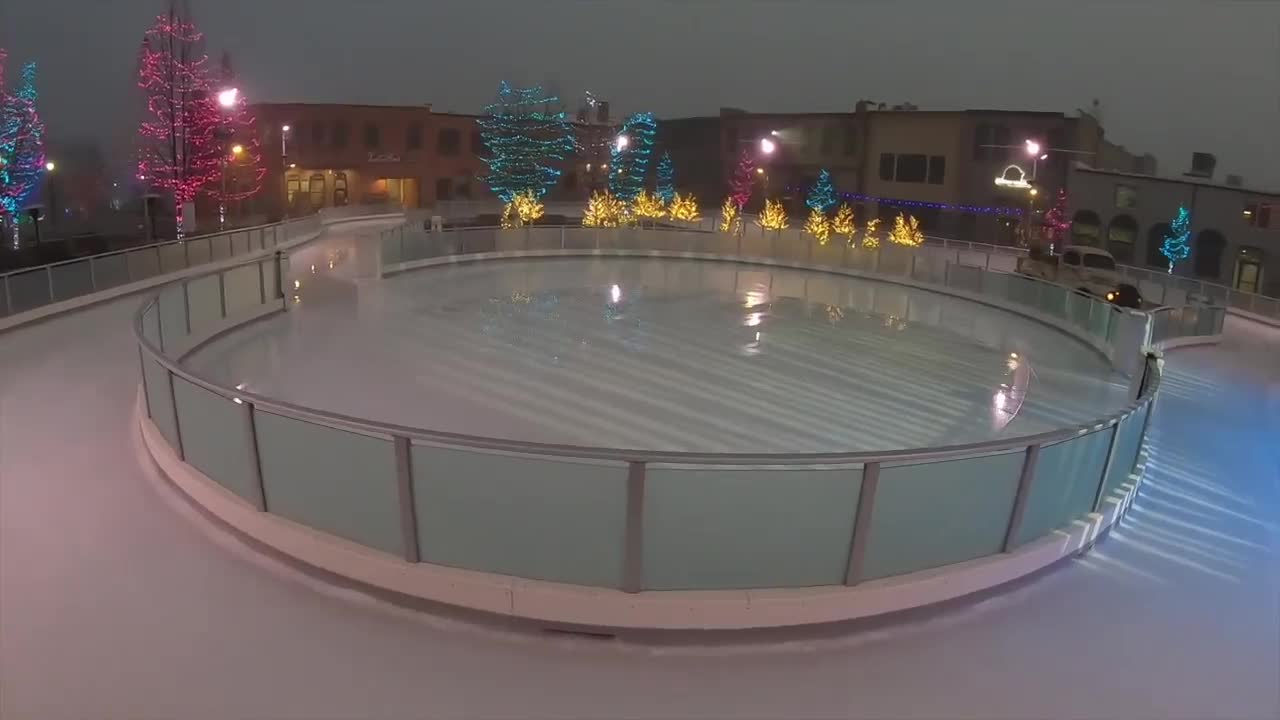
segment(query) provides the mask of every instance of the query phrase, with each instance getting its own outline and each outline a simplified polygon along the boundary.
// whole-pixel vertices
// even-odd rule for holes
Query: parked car
[[[1103,249],[1087,246],[1064,246],[1059,254],[1049,254],[1038,248],[1032,248],[1030,256],[1018,260],[1018,272],[1033,277],[1074,288],[1081,292],[1103,298],[1118,306],[1140,308],[1143,301],[1136,286],[1120,282],[1114,257]]]

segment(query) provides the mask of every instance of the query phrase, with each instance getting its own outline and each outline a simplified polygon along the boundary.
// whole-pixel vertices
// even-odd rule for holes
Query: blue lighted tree
[[[4,53],[0,49],[0,216],[8,215],[10,222],[16,221],[25,203],[38,189],[45,173],[44,126],[36,109],[37,93],[35,85],[36,67],[35,62],[28,62],[21,68],[21,84],[13,89],[6,89],[3,74]]]
[[[808,194],[805,204],[810,208],[824,213],[836,205],[837,201],[836,193],[831,181],[829,172],[823,169]]]
[[[489,156],[485,160],[490,170],[485,180],[494,193],[506,204],[520,193],[531,193],[538,198],[543,197],[557,182],[562,171],[556,166],[576,148],[572,125],[563,111],[555,109],[558,99],[545,93],[540,87],[514,88],[504,81],[500,86],[498,101],[486,107],[485,116],[477,120]]]
[[[1191,249],[1190,245],[1191,233],[1190,229],[1191,219],[1189,211],[1184,207],[1180,206],[1178,212],[1171,225],[1169,234],[1165,236],[1160,252],[1169,260],[1169,273],[1172,274],[1176,264],[1190,256]]]
[[[610,164],[609,187],[612,194],[626,202],[632,201],[643,187],[655,141],[656,129],[656,119],[651,112],[633,114],[626,119],[620,132],[612,147]]]
[[[656,193],[664,204],[670,204],[673,199],[675,194],[674,177],[674,169],[670,156],[668,152],[664,152],[659,161],[657,168],[657,178]]]

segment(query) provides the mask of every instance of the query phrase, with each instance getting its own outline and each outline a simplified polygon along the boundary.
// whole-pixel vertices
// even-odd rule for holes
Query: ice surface
[[[290,312],[224,337],[187,361],[204,376],[299,404],[416,427],[545,442],[662,450],[767,452],[883,450],[979,441],[1002,435],[1028,434],[1084,422],[1121,407],[1127,400],[1127,384],[1112,375],[1100,355],[1062,333],[1014,314],[916,289],[831,274],[687,260],[597,258],[490,262],[411,272],[382,283],[352,283],[341,255],[333,263],[294,263],[300,301]]]
[[[0,336],[0,716],[8,720],[121,717],[156,718],[414,718],[418,717],[657,718],[1280,718],[1280,493],[1277,476],[1280,465],[1280,332],[1232,320],[1224,346],[1171,352],[1166,387],[1152,424],[1153,454],[1148,482],[1123,527],[1091,552],[1010,593],[924,621],[855,633],[825,630],[767,646],[709,645],[665,649],[572,637],[512,633],[384,608],[344,591],[323,592],[214,531],[165,488],[137,454],[133,416],[139,358],[127,328],[136,296]]]

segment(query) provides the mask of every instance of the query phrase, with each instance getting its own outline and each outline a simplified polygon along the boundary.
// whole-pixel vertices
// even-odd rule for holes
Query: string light
[[[651,194],[641,188],[638,193],[632,201],[631,211],[634,216],[654,220],[665,217],[667,213],[667,208],[661,199],[656,194]]]
[[[803,230],[817,239],[820,245],[826,245],[830,238],[832,230],[832,224],[830,220],[820,208],[812,208],[804,226]]]
[[[717,227],[720,232],[725,233],[735,234],[739,231],[741,222],[740,215],[739,206],[735,197],[730,194],[725,200],[721,208],[721,212],[720,221]]]
[[[810,190],[805,204],[810,208],[824,213],[837,204],[835,189],[832,184],[829,172],[824,168],[820,173],[814,185]]]
[[[700,220],[699,210],[694,194],[682,195],[675,193],[669,207],[669,213],[672,219],[687,222],[696,222]]]
[[[610,163],[613,168],[609,176],[609,187],[612,193],[625,202],[633,201],[642,190],[655,140],[657,122],[652,112],[643,112],[628,116],[624,122],[619,136],[611,151]]]
[[[551,109],[558,100],[555,96],[546,95],[540,87],[513,88],[505,81],[500,84],[498,101],[485,107],[486,116],[477,120],[489,156],[485,160],[490,172],[484,179],[495,194],[505,203],[511,203],[517,194],[531,191],[537,199],[543,197],[558,181],[562,171],[555,166],[576,147],[571,125],[564,112]]]
[[[668,152],[664,152],[659,161],[656,172],[657,176],[656,194],[664,203],[672,204],[676,195],[674,187],[674,169],[672,161]]]
[[[5,52],[0,49],[0,215],[8,216],[13,224],[16,239],[18,215],[26,202],[40,186],[42,177],[48,172],[44,146],[44,125],[35,106],[38,96],[36,88],[36,64],[32,62],[25,63],[21,70],[21,83],[15,91],[6,90],[4,75]]]
[[[148,113],[138,129],[138,176],[146,179],[152,187],[173,193],[178,229],[183,227],[183,208],[204,187],[219,177],[223,158],[215,132],[222,119],[207,77],[207,57],[200,51],[203,36],[190,21],[179,16],[173,6],[167,15],[158,16],[144,34],[138,72],[138,85],[146,95]]]
[[[776,200],[766,199],[764,208],[757,219],[757,225],[763,229],[768,230],[781,230],[789,228],[789,219],[781,202]]]
[[[879,247],[879,226],[881,221],[879,217],[868,219],[864,232],[863,246],[867,248],[875,248]]]
[[[584,227],[617,227],[629,221],[624,203],[607,190],[593,192],[588,201],[588,205],[583,214],[582,223]]]
[[[741,155],[733,177],[730,183],[730,194],[739,211],[747,205],[753,193],[755,169],[754,163],[749,153],[744,150]]]
[[[1060,189],[1054,206],[1046,212],[1043,218],[1043,223],[1049,241],[1055,245],[1064,241],[1071,226],[1071,221],[1067,217],[1067,196],[1065,190]]]
[[[896,244],[915,247],[924,243],[924,234],[920,229],[918,220],[913,216],[906,217],[900,212],[895,218],[894,225],[889,235],[889,240]]]
[[[1179,262],[1188,258],[1191,251],[1190,244],[1191,234],[1190,230],[1191,216],[1186,207],[1180,206],[1170,228],[1169,234],[1165,236],[1160,252],[1169,260],[1169,273],[1172,274],[1175,265]]]
[[[848,244],[852,245],[853,241],[853,236],[856,231],[856,226],[854,214],[852,208],[846,203],[841,203],[836,212],[831,224],[831,229],[835,234],[844,236]]]
[[[1023,217],[1024,211],[1019,208],[999,206],[982,206],[909,200],[896,198],[882,197],[856,193],[847,192],[838,194],[842,200],[861,202],[871,202],[895,207],[931,209],[1010,217]],[[801,189],[794,186],[786,186],[785,190],[791,194]]]

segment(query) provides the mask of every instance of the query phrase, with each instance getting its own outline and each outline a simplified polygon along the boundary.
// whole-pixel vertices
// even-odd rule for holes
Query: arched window
[[[1071,232],[1071,244],[1080,245],[1099,246],[1099,234],[1101,223],[1099,216],[1094,211],[1082,209],[1076,212],[1072,219]]]
[[[324,207],[325,185],[326,185],[324,175],[320,173],[316,173],[310,176],[308,191],[310,204],[312,208],[317,208]]]
[[[286,182],[287,194],[287,202],[290,207],[294,206],[301,189],[301,182],[299,176],[291,174],[287,176]]]
[[[349,196],[347,176],[345,172],[337,172],[335,176],[333,195],[333,206],[338,207],[347,205]]]
[[[1201,277],[1216,279],[1220,276],[1222,259],[1225,248],[1225,239],[1223,235],[1215,230],[1207,229],[1200,232],[1194,242],[1192,248],[1194,272],[1196,276]]]
[[[1138,234],[1138,224],[1132,216],[1122,214],[1113,217],[1108,227],[1106,249],[1111,253],[1118,263],[1125,264],[1132,262],[1134,255],[1134,249]]]
[[[1147,235],[1145,262],[1147,266],[1167,269],[1169,261],[1161,252],[1163,245],[1164,239],[1170,232],[1170,225],[1166,223],[1158,223],[1150,228]]]

